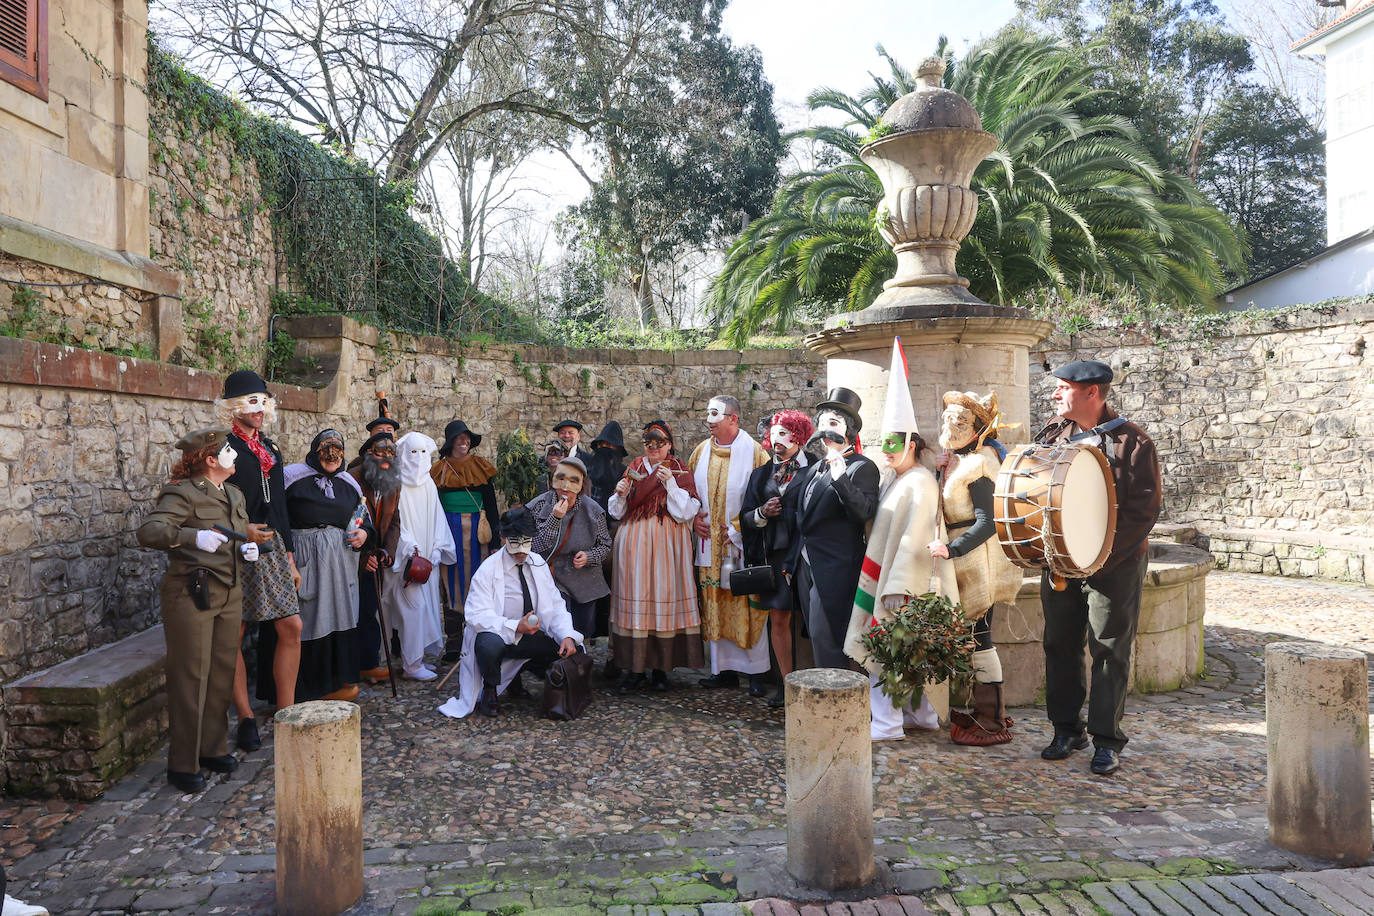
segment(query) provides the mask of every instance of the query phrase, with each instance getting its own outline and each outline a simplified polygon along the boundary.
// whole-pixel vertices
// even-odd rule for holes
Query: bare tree
[[[375,164],[392,181],[414,179],[463,131],[491,114],[502,113],[545,118],[586,129],[593,123],[556,100],[537,65],[540,60],[551,34],[580,24],[568,14],[581,0],[482,0],[411,2],[404,0],[171,0],[158,8],[153,25],[193,67],[260,108]],[[504,79],[478,79],[492,70],[502,70]]]
[[[1325,113],[1324,63],[1321,59],[1299,55],[1290,50],[1292,43],[1321,28],[1343,13],[1344,8],[1317,0],[1231,0],[1230,9],[1233,24],[1249,41],[1255,66],[1269,85],[1295,101],[1318,129],[1324,127]]]

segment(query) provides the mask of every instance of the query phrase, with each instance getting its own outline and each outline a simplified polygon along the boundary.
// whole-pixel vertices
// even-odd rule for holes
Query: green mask
[[[881,452],[889,454],[894,454],[899,453],[905,450],[907,443],[907,438],[906,433],[900,432],[892,432],[885,434],[881,446]]]

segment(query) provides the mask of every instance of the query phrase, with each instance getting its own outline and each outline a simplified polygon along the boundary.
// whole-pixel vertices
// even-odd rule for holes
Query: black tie
[[[527,580],[524,573],[524,564],[517,564],[517,571],[519,576],[523,601],[523,611],[526,616],[530,614],[533,610],[533,604],[531,594]]]

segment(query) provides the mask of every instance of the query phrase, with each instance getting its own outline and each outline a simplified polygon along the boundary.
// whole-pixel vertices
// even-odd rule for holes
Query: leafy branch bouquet
[[[969,679],[973,676],[972,655],[975,645],[971,630],[960,605],[932,592],[910,598],[882,620],[875,619],[862,638],[870,669],[874,663],[881,667],[880,683],[884,692],[898,708],[919,701],[925,683]]]

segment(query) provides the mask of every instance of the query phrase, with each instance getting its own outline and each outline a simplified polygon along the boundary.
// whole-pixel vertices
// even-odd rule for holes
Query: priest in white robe
[[[403,676],[417,681],[436,678],[436,672],[423,663],[425,654],[439,651],[442,646],[443,634],[438,575],[433,573],[424,584],[406,580],[407,561],[416,556],[428,560],[434,569],[456,562],[456,546],[430,473],[437,444],[427,435],[411,431],[396,441],[397,461],[402,480],[397,513],[400,521],[400,533],[393,564],[385,573],[381,604],[386,622],[383,638],[389,638],[393,628],[399,635]]]

